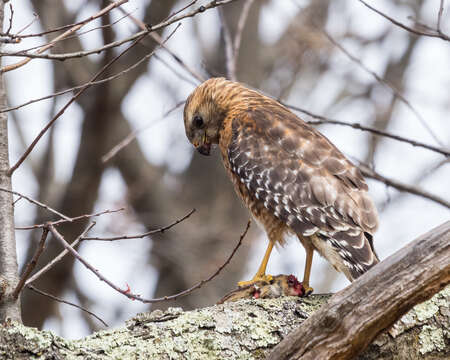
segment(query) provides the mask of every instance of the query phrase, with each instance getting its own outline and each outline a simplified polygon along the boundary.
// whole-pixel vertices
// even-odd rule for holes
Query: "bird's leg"
[[[304,275],[302,284],[305,291],[305,295],[309,295],[313,292],[313,288],[309,286],[309,281],[312,264],[313,255],[314,253],[314,249],[310,246],[304,246],[306,251],[306,260],[305,264]]]
[[[265,273],[266,269],[275,241],[270,239],[270,240],[263,259],[257,272],[253,278],[252,280],[246,281],[242,281],[238,283],[239,288],[240,287],[247,286],[254,283],[260,281],[269,282],[273,279],[272,275],[266,275]]]

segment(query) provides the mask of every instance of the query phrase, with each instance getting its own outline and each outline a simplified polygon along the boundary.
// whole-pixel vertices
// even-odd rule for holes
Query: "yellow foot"
[[[255,276],[252,280],[238,282],[238,287],[242,288],[247,286],[252,285],[258,282],[263,282],[268,283],[272,281],[273,280],[273,276],[271,275],[266,274],[266,275],[259,276]]]
[[[313,293],[314,289],[308,285],[302,284],[302,285],[304,289],[304,296],[308,296]]]

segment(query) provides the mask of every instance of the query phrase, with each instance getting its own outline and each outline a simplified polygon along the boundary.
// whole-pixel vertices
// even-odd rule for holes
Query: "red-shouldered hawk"
[[[184,110],[184,119],[186,134],[189,140],[202,155],[209,155],[211,144],[219,144],[225,168],[234,184],[236,192],[242,199],[254,217],[264,227],[269,239],[269,244],[262,262],[252,281],[239,283],[243,285],[272,278],[264,273],[274,244],[283,244],[285,235],[296,234],[306,250],[306,259],[303,286],[310,293],[309,281],[313,252],[317,251],[331,263],[337,271],[343,272],[351,282],[379,261],[374,250],[372,237],[378,225],[376,208],[367,193],[368,188],[359,170],[325,137],[278,102],[238,83],[221,78],[212,78],[197,87],[187,100]]]

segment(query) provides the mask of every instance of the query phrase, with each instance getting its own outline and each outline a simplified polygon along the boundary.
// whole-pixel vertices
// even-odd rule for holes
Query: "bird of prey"
[[[187,99],[184,110],[184,123],[187,137],[200,154],[209,155],[213,144],[219,144],[224,166],[233,183],[237,193],[258,223],[263,227],[269,239],[269,243],[260,267],[251,281],[238,283],[243,286],[259,281],[270,281],[271,275],[266,275],[266,268],[273,246],[284,243],[286,235],[296,235],[306,250],[305,270],[302,284],[308,294],[312,291],[309,281],[314,250],[326,258],[338,272],[343,272],[351,282],[379,262],[373,246],[373,235],[378,225],[377,211],[368,193],[368,187],[360,172],[326,137],[306,123],[280,103],[239,83],[220,78],[211,78],[197,87]]]

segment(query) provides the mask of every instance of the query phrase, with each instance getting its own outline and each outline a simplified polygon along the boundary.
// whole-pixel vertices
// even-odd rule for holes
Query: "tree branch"
[[[307,121],[307,123],[312,125],[329,124],[351,127],[363,131],[367,131],[377,135],[393,139],[402,142],[404,142],[416,147],[421,147],[441,154],[447,157],[450,157],[450,150],[430,145],[411,139],[385,131],[370,127],[365,126],[358,123],[350,123],[333,119],[328,118],[324,116],[313,113],[305,109],[292,105],[280,102],[285,106],[292,110],[297,111],[312,117],[319,120],[317,121]]]
[[[13,293],[13,298],[17,299],[26,281],[31,273],[35,267],[39,258],[43,251],[45,246],[45,242],[49,231],[48,229],[44,228],[42,232],[42,235],[37,248],[31,260],[27,265]]]
[[[291,359],[351,359],[364,350],[377,335],[394,324],[398,319],[415,305],[429,298],[450,283],[450,221],[449,221],[423,235],[374,267],[343,290],[335,294],[324,306],[290,334],[278,345],[274,348],[268,359],[272,360]]]
[[[41,47],[34,55],[40,54],[45,51],[54,46],[54,44],[63,39],[73,34],[86,24],[104,15],[116,7],[120,6],[124,3],[128,2],[128,0],[120,0],[109,5],[94,15],[70,28],[62,34],[58,36],[49,43]],[[0,73],[2,73],[16,69],[28,63],[32,57],[30,53],[25,60],[0,68]]]
[[[426,32],[415,29],[407,26],[403,24],[384,13],[373,7],[364,1],[363,0],[359,0],[363,5],[380,15],[395,25],[398,26],[403,29],[414,34],[423,36],[439,38],[446,41],[450,41],[450,37],[445,34],[442,33],[439,27],[436,31],[436,33],[432,32]]]

